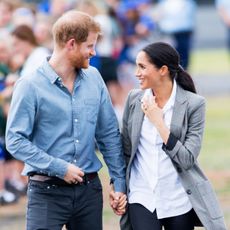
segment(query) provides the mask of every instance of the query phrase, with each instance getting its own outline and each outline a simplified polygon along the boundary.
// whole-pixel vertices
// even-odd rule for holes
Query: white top
[[[111,57],[113,53],[114,48],[113,45],[113,41],[115,37],[116,36],[114,31],[113,30],[115,29],[113,23],[112,19],[107,15],[100,14],[96,16],[95,15],[95,20],[100,24],[102,32],[100,39],[98,39],[97,43],[96,50],[99,56],[107,57]]]
[[[46,58],[46,57],[50,55],[50,53],[48,49],[43,47],[36,47],[28,57],[23,65],[23,67],[20,74],[20,77],[26,76],[32,74],[43,62]]]
[[[130,183],[129,203],[139,203],[152,212],[156,209],[158,219],[181,215],[191,210],[192,206],[182,185],[179,177],[170,159],[162,149],[163,141],[154,125],[149,120],[145,115],[142,126],[140,139],[137,150],[136,155],[131,168]],[[173,112],[173,108],[175,101],[177,83],[174,81],[172,93],[168,101],[163,108],[163,114],[165,123],[169,129]],[[148,96],[152,96],[152,92],[149,88],[145,93],[144,97]]]
[[[224,8],[226,12],[228,12],[230,15],[230,0],[217,0],[215,1],[217,8]]]
[[[194,0],[161,0],[158,6],[159,8],[158,10],[160,15],[159,26],[161,30],[162,31],[166,33],[172,33],[184,31],[189,31],[193,30],[195,26],[196,6]]]

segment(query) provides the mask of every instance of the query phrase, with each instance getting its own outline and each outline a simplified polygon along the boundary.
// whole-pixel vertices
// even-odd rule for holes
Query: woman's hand
[[[143,98],[142,103],[142,109],[145,114],[148,118],[156,127],[160,124],[164,123],[163,116],[163,112],[161,108],[159,108],[155,100],[155,97],[154,97],[150,99],[152,100],[148,100],[145,98]]]
[[[163,111],[157,104],[155,100],[155,97],[154,97],[149,100],[147,98],[143,98],[141,107],[146,116],[154,125],[158,131],[164,143],[167,144],[168,139],[170,132],[167,126],[165,125],[163,117]]]

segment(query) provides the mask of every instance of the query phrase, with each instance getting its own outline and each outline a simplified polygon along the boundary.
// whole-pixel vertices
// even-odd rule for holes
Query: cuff
[[[171,132],[168,139],[168,140],[165,146],[164,142],[162,148],[164,150],[169,150],[169,151],[173,150],[173,149],[175,146],[178,140],[177,139]]]
[[[50,172],[57,177],[61,178],[62,179],[63,179],[67,171],[68,163],[67,161],[66,163],[66,161],[59,158],[55,158],[52,162],[50,166]]]
[[[115,186],[114,187],[115,192],[119,192],[126,193],[126,186],[125,179],[111,179],[110,182],[111,183]]]

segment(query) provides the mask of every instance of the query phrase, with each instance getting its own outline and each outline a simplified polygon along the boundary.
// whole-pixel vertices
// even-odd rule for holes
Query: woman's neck
[[[170,97],[172,92],[173,86],[173,82],[171,81],[166,81],[168,82],[164,82],[164,84],[160,85],[161,86],[154,88],[156,89],[151,89],[153,90],[156,102],[160,108],[163,108],[165,104],[166,104]]]

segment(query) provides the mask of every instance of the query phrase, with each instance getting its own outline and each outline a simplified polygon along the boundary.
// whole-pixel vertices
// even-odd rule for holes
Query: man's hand
[[[110,205],[113,210],[115,214],[120,216],[124,214],[126,211],[127,200],[127,196],[123,193],[119,192],[115,192],[113,187],[112,185],[109,197]]]
[[[77,184],[78,182],[82,182],[83,180],[84,173],[81,169],[76,166],[72,164],[68,164],[67,172],[64,178],[64,179],[67,183],[74,184],[72,183]]]

